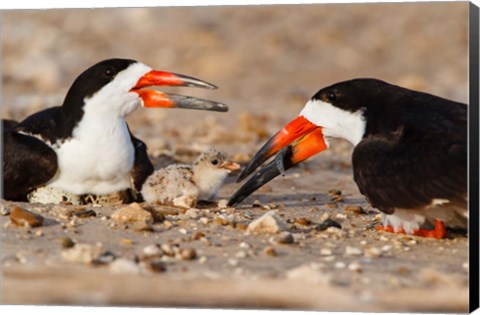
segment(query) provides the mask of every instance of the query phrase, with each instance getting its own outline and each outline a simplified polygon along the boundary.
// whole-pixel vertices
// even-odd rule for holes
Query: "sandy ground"
[[[379,222],[379,212],[369,206],[353,182],[350,158],[352,146],[338,140],[330,150],[291,170],[255,193],[236,209],[221,209],[214,205],[187,212],[166,207],[153,207],[164,214],[164,220],[141,228],[116,222],[111,216],[119,207],[85,207],[26,204],[3,202],[4,212],[16,205],[40,214],[46,219],[43,226],[29,229],[13,226],[7,214],[1,216],[2,230],[2,304],[128,305],[269,308],[359,311],[424,311],[455,312],[466,311],[468,303],[468,238],[452,231],[444,241],[377,232],[371,227]],[[297,115],[310,96],[323,86],[355,77],[373,77],[460,101],[467,102],[467,3],[391,4],[233,7],[33,11],[2,12],[2,117],[20,119],[40,109],[60,104],[73,79],[83,70],[97,61],[112,57],[126,57],[136,59],[156,68],[194,76],[218,85],[220,90],[168,89],[179,93],[222,101],[231,107],[228,114],[174,110],[139,110],[127,117],[132,131],[147,143],[151,157],[157,167],[176,161],[189,163],[206,147],[213,146],[224,151],[234,160],[244,164],[274,132]],[[251,233],[245,227],[271,209],[275,209],[287,225],[287,232],[274,234]],[[221,191],[218,199],[227,199],[239,186],[231,176]],[[334,220],[343,228],[320,231],[316,227],[327,218]],[[74,249],[85,248],[87,258],[66,258],[73,242]],[[81,218],[71,214],[79,210],[94,210],[96,217]],[[363,215],[345,210],[354,204],[365,209]],[[332,201],[331,189],[341,190],[342,200]]]

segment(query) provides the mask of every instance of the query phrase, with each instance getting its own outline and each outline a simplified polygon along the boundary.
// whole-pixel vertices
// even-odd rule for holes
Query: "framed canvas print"
[[[2,103],[1,304],[12,305],[128,306],[133,307],[299,310],[350,312],[466,312],[478,309],[478,88],[478,6],[465,2],[343,3],[135,7],[5,10],[1,11]]]

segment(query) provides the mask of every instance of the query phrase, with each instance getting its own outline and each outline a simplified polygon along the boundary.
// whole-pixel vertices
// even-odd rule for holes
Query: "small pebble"
[[[151,213],[143,208],[142,206],[137,203],[132,203],[132,204],[122,207],[114,212],[111,217],[116,222],[125,224],[128,223],[141,223],[150,224],[154,223],[154,219]]]
[[[237,229],[244,231],[248,229],[248,225],[241,223],[237,223],[236,226]]]
[[[44,235],[43,231],[41,230],[39,230],[35,232],[35,235],[40,237]]]
[[[74,212],[74,214],[73,215],[79,218],[87,218],[96,217],[96,215],[97,215],[95,211],[90,209],[91,210],[82,210]]]
[[[345,200],[340,196],[332,196],[331,199],[331,201],[336,202],[342,202]]]
[[[300,218],[295,218],[295,221],[294,222],[301,225],[309,225],[313,222],[308,218],[304,217],[298,217]]]
[[[386,252],[390,251],[392,248],[392,246],[390,245],[384,245],[381,249],[381,251]]]
[[[72,247],[64,249],[61,253],[63,258],[67,261],[74,262],[87,263],[91,263],[99,257],[101,252],[101,246],[94,245],[88,244],[77,244]]]
[[[179,233],[184,234],[184,235],[187,234],[187,230],[184,228],[180,228],[179,231]]]
[[[16,206],[15,206],[11,208],[10,215],[10,219],[13,224],[17,226],[24,227],[37,227],[43,225],[44,219],[41,215],[32,212]]]
[[[339,190],[335,189],[332,189],[328,191],[328,195],[331,196],[341,196],[342,194],[343,193]]]
[[[386,235],[381,235],[379,239],[381,241],[386,242],[390,240],[391,239],[385,236]]]
[[[353,262],[348,265],[348,269],[352,271],[359,272],[363,271],[362,270],[361,266],[359,262],[353,261],[355,262]]]
[[[3,203],[3,201],[0,205],[0,215],[5,216],[9,215],[10,213],[10,208],[6,207]]]
[[[70,248],[76,245],[75,244],[75,243],[71,238],[67,237],[62,237],[58,240],[60,240],[62,247],[66,249],[66,248]]]
[[[248,254],[244,251],[240,251],[236,253],[235,256],[237,258],[241,258],[241,259],[249,257],[248,256]]]
[[[228,200],[226,199],[220,199],[217,204],[218,208],[223,209],[227,208],[228,204]]]
[[[259,218],[251,222],[248,227],[248,231],[259,233],[268,233],[272,234],[288,230],[289,228],[288,224],[281,218],[277,210],[270,210]]]
[[[207,225],[209,223],[209,219],[206,217],[201,217],[200,220],[201,223],[205,225]]]
[[[276,238],[276,242],[280,244],[291,244],[295,242],[293,235],[289,232],[283,232]]]
[[[286,274],[287,278],[292,280],[296,280],[309,282],[314,283],[330,284],[332,280],[332,275],[327,273],[323,269],[324,265],[320,263],[308,263],[310,264],[301,265],[295,268],[288,270]]]
[[[362,207],[358,205],[348,205],[344,207],[344,211],[359,215],[363,214],[367,214],[366,213]]]
[[[161,247],[160,247],[163,253],[164,254],[168,256],[173,256],[175,255],[175,251],[173,247],[169,244],[162,244]]]
[[[70,220],[67,224],[67,227],[73,228],[74,227],[77,225],[77,221],[75,217],[74,218]]]
[[[184,248],[179,250],[181,251],[179,252],[181,259],[186,260],[192,260],[196,258],[197,256],[196,250],[192,248]]]
[[[278,205],[274,203],[270,203],[266,205],[271,209],[275,209],[278,208]]]
[[[194,208],[189,208],[191,209],[188,209],[185,213],[186,216],[192,219],[195,219],[199,217],[199,210]]]
[[[315,229],[318,231],[323,231],[329,228],[330,227],[332,227],[340,229],[342,228],[340,224],[340,223],[329,218],[326,219],[326,220],[316,226]]]
[[[149,257],[152,256],[159,256],[163,254],[163,252],[161,248],[157,245],[156,244],[152,244],[143,248],[142,253],[147,256]]]
[[[346,246],[345,251],[345,255],[348,256],[358,256],[363,255],[363,251],[362,249],[350,246]]]
[[[374,247],[372,247],[365,250],[365,256],[367,257],[371,257],[376,258],[381,256],[382,254],[382,250],[378,248]]]
[[[255,200],[252,205],[252,207],[261,207],[262,205],[260,201],[259,200]]]
[[[346,268],[346,264],[343,262],[336,262],[334,266],[336,269],[344,269]]]
[[[167,229],[169,229],[173,227],[174,225],[171,221],[165,220],[163,223]]]
[[[221,215],[220,215],[216,217],[215,216],[214,223],[224,226],[229,225],[230,222],[227,220],[225,216]]]
[[[162,260],[158,258],[153,258],[155,259],[150,259],[146,261],[142,261],[141,266],[147,270],[156,273],[164,272],[167,270],[166,265]]]
[[[245,242],[241,242],[239,245],[239,247],[247,249],[251,248],[251,245]]]
[[[324,256],[328,256],[332,255],[332,250],[328,248],[323,248],[320,250],[320,254]]]
[[[328,204],[327,202],[327,208],[331,209],[335,209],[338,208],[338,204],[333,202],[329,202]]]
[[[70,207],[68,207],[57,205],[52,208],[51,213],[56,216],[62,219],[68,219],[73,216],[75,210]]]
[[[205,238],[205,233],[201,231],[198,231],[193,234],[192,233],[191,239],[194,240],[199,240],[203,238]]]
[[[107,265],[113,262],[116,258],[115,254],[109,251],[108,251],[101,253],[93,262],[94,264],[103,265]]]
[[[131,246],[133,243],[134,242],[130,239],[123,238],[120,240],[120,244],[126,246]]]
[[[277,252],[276,251],[273,247],[269,246],[264,249],[264,253],[268,256],[277,256]]]
[[[139,274],[141,271],[140,267],[138,264],[131,260],[123,258],[118,258],[120,259],[117,259],[109,265],[109,268],[112,273],[123,274]]]

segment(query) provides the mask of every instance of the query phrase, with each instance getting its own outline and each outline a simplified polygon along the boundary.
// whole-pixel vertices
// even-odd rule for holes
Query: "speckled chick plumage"
[[[238,170],[240,166],[236,163],[230,161],[220,152],[215,149],[209,149],[201,154],[192,165],[174,164],[162,169],[156,170],[145,182],[141,191],[144,200],[150,203],[171,204],[186,208],[194,206],[198,200],[214,200],[225,179],[231,171]]]

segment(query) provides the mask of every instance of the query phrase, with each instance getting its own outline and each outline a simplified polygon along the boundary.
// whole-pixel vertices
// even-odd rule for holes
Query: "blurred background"
[[[133,131],[148,143],[151,155],[184,146],[214,145],[235,154],[240,161],[248,159],[266,138],[297,115],[309,97],[324,86],[357,77],[374,77],[396,84],[464,102],[468,96],[468,2],[451,2],[445,3],[338,4],[135,8],[109,9],[74,9],[4,11],[2,19],[2,117],[20,119],[40,109],[61,104],[68,87],[82,71],[101,60],[116,57],[136,59],[154,68],[195,76],[219,86],[217,91],[177,88],[174,92],[221,101],[229,105],[229,114],[178,110],[138,110],[128,118]],[[349,153],[345,151],[345,162],[349,160]]]

